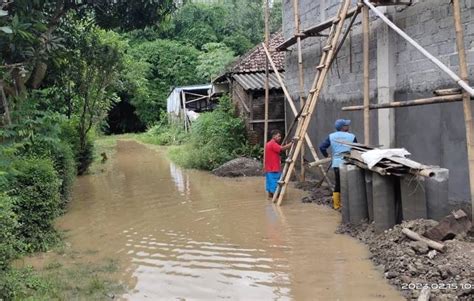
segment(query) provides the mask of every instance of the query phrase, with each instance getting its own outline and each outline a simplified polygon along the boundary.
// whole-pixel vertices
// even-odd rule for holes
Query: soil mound
[[[212,171],[213,174],[218,176],[225,177],[231,177],[252,176],[263,176],[264,172],[263,171],[262,165],[259,161],[249,158],[242,157],[227,162]]]

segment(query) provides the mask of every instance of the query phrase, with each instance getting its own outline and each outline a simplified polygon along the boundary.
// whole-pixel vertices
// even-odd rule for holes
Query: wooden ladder
[[[278,185],[273,197],[273,202],[281,205],[284,196],[298,157],[304,142],[304,138],[307,132],[310,122],[312,114],[316,106],[322,88],[333,60],[338,43],[344,24],[351,1],[352,0],[343,0],[338,10],[337,16],[334,20],[330,30],[326,44],[323,48],[319,65],[316,67],[317,71],[314,81],[299,119],[293,140],[294,142],[290,150],[282,172],[282,176],[278,182]]]

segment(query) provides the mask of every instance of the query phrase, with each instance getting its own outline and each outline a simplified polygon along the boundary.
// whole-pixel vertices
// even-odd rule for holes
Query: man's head
[[[335,123],[335,127],[337,131],[341,131],[348,132],[351,121],[349,120],[341,119],[337,119]]]
[[[282,137],[282,134],[280,130],[276,129],[275,129],[271,131],[271,135],[272,139],[276,141],[276,142],[280,142]]]

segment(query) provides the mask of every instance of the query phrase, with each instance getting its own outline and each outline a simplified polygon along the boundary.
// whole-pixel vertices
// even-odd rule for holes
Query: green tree
[[[137,113],[144,122],[150,125],[159,120],[160,111],[166,108],[166,101],[167,97],[170,92],[170,87],[184,85],[199,84],[203,82],[203,78],[199,77],[196,73],[196,69],[199,64],[199,51],[193,47],[179,42],[167,40],[158,40],[151,42],[145,42],[134,47],[130,52],[133,58],[138,61],[141,69],[140,72],[145,72],[149,94],[147,97],[134,98],[132,102],[137,109]]]
[[[197,74],[200,78],[204,78],[210,81],[222,72],[228,64],[234,60],[234,54],[232,50],[223,43],[208,43],[203,46],[204,52],[199,55],[199,64],[196,70]]]

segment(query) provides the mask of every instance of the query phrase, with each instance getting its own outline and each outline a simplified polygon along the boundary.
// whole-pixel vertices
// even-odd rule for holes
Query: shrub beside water
[[[77,174],[81,175],[85,173],[93,161],[94,145],[93,140],[92,131],[88,134],[86,138],[85,144],[82,148],[81,145],[78,128],[78,120],[72,119],[61,123],[61,133],[59,138],[70,146],[73,151],[75,162],[76,160]]]
[[[33,143],[24,145],[20,151],[24,157],[37,158],[51,159],[54,167],[60,180],[61,185],[60,186],[61,206],[64,207],[68,200],[71,192],[73,183],[76,175],[76,164],[73,152],[68,144],[57,139],[36,139]]]
[[[17,237],[23,244],[24,251],[30,252],[46,250],[48,246],[57,242],[57,234],[53,225],[54,219],[60,214],[60,182],[52,161],[48,159],[44,159],[32,158],[13,162],[12,167],[14,171],[9,177],[9,186],[13,189],[8,192],[13,201],[13,211],[17,216],[19,224],[17,231]]]
[[[15,251],[16,243],[15,233],[18,226],[17,218],[13,210],[13,206],[11,198],[3,194],[0,194],[0,274],[8,268],[9,263],[11,259],[15,258],[16,254],[16,249]]]
[[[229,97],[226,96],[221,98],[217,109],[211,112],[201,114],[199,118],[192,124],[190,139],[189,143],[181,147],[170,149],[170,155],[171,159],[183,167],[208,170],[211,170],[230,160],[242,155],[246,144],[245,127],[243,120],[235,116],[235,112],[234,107]]]

